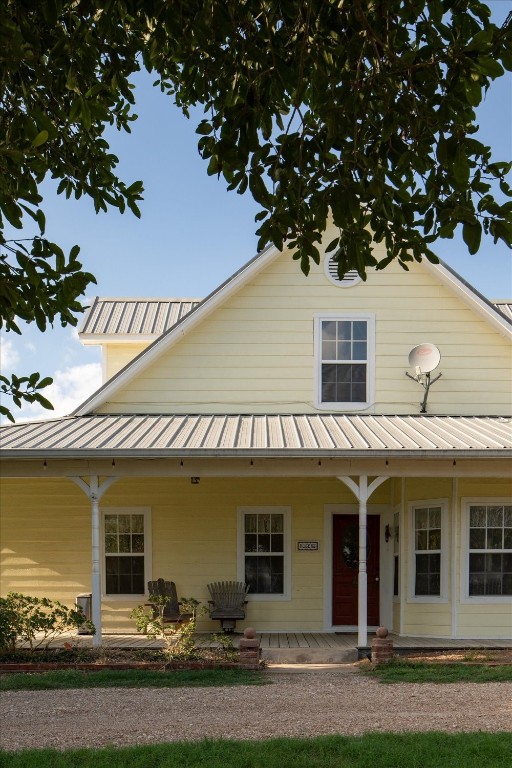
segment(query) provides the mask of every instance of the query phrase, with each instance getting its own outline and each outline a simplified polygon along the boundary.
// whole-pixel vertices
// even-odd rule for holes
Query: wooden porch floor
[[[281,650],[300,651],[351,651],[357,648],[357,633],[306,633],[294,632],[274,633],[264,632],[258,634],[263,655],[267,651]],[[512,648],[512,640],[479,639],[475,640],[399,636],[391,634],[394,646],[399,653],[408,649],[414,650],[425,649],[491,649]],[[114,648],[158,648],[163,647],[162,641],[152,641],[136,634],[103,634],[103,646]],[[51,647],[61,647],[66,641],[86,647],[92,645],[92,636],[70,633],[51,643]],[[197,645],[207,646],[212,645],[210,633],[197,633]],[[233,643],[237,646],[242,634],[233,634]],[[375,635],[369,634],[369,644]]]

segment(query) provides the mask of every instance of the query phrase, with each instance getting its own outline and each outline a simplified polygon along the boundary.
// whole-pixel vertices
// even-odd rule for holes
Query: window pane
[[[110,556],[106,558],[106,592],[109,594],[144,594],[144,558],[139,556]]]
[[[415,546],[416,550],[427,550],[427,538],[428,534],[427,531],[423,531],[419,530],[420,531],[416,531],[416,541]]]
[[[322,340],[336,340],[336,321],[322,321]]]
[[[351,393],[350,402],[356,403],[359,402],[363,403],[366,402],[366,385],[361,383],[357,383],[352,385],[352,391]]]
[[[250,592],[254,594],[265,594],[276,593],[280,594],[284,591],[283,572],[284,574],[283,564],[284,560],[283,556],[256,556],[246,556],[245,563],[245,581],[250,587]]]
[[[322,367],[322,381],[324,384],[331,383],[335,383],[337,379],[337,367],[339,367],[334,364],[323,364]]]
[[[350,342],[346,341],[339,341],[337,347],[337,360],[351,360],[351,346]]]
[[[505,506],[504,509],[504,525],[508,527],[512,527],[512,506]]]
[[[322,344],[322,359],[327,360],[336,360],[336,341],[324,341]]]
[[[272,533],[282,533],[284,530],[284,514],[273,514],[271,517],[271,529]]]
[[[144,532],[144,515],[131,515],[132,526],[131,527],[132,533],[143,534]]]
[[[352,390],[350,383],[339,383],[336,388],[336,399],[335,397],[336,402],[351,402],[352,400],[351,394]]]
[[[482,506],[475,506],[470,508],[470,527],[486,527],[486,508]]]
[[[113,515],[107,514],[105,517],[105,533],[117,533],[118,528],[117,527],[117,515]]]
[[[507,549],[512,549],[512,528],[505,528],[504,531],[504,548]]]
[[[367,356],[367,351],[366,342],[356,342],[353,344],[352,359],[357,360],[366,360]]]
[[[263,533],[270,533],[270,514],[258,514],[258,532]]]
[[[485,549],[485,543],[486,539],[485,534],[485,529],[481,528],[482,529],[470,529],[470,549]]]
[[[245,531],[248,533],[256,533],[257,529],[257,514],[245,514]]]
[[[131,551],[131,538],[129,534],[120,534],[118,538],[118,551],[121,553],[127,553]]]
[[[491,529],[493,528],[487,530],[487,549],[503,549],[503,532],[501,528],[497,529]]]
[[[118,517],[118,528],[120,533],[129,533],[131,530],[131,515],[120,514]]]
[[[399,558],[397,555],[394,559],[394,570],[393,585],[394,583],[393,593],[394,597],[399,595]]]
[[[417,509],[415,513],[415,524],[416,530],[421,529],[427,529],[428,525],[428,509]]]
[[[141,534],[133,534],[132,537],[132,552],[144,553],[144,536]]]
[[[336,383],[324,383],[322,386],[322,402],[327,403],[336,402]]]
[[[257,552],[257,534],[245,534],[245,552]]]
[[[512,595],[512,573],[505,573],[503,576],[503,580],[502,595]]]
[[[429,528],[441,528],[441,508],[429,508]]]
[[[258,552],[270,552],[270,534],[258,534]]]
[[[350,341],[352,337],[352,321],[338,321],[337,324],[338,340],[343,341]]]
[[[284,552],[284,538],[283,534],[272,534],[271,541],[271,552]]]
[[[367,321],[353,321],[353,336],[354,340],[367,340]]]
[[[105,537],[105,552],[111,553],[115,553],[118,551],[117,546],[117,535],[107,534]]]
[[[487,516],[487,526],[496,528],[503,526],[503,506],[497,507],[488,507]]]
[[[439,550],[441,547],[441,530],[437,529],[438,530],[430,530],[428,536],[428,550]]]

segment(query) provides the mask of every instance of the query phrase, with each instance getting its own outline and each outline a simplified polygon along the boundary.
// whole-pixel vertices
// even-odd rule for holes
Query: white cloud
[[[37,403],[26,405],[19,411],[13,408],[13,414],[17,422],[36,419],[49,419],[68,415],[100,386],[102,382],[101,365],[97,363],[86,364],[68,367],[62,370],[57,370],[53,375],[53,384],[40,392],[53,404],[55,410],[48,410],[43,408]]]
[[[11,339],[7,339],[4,335],[0,335],[0,361],[3,373],[12,371],[15,366],[19,363],[20,357],[14,343]]]

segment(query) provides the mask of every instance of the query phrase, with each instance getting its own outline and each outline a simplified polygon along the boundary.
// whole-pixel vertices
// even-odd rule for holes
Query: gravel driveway
[[[10,750],[34,747],[68,748],[136,744],[221,737],[235,739],[262,739],[279,736],[314,736],[324,734],[361,734],[368,731],[512,731],[512,683],[462,684],[406,684],[384,685],[358,674],[353,666],[335,668],[282,670],[268,669],[263,672],[274,684],[266,686],[241,686],[220,688],[134,689],[93,689],[2,693],[0,705],[0,747]]]

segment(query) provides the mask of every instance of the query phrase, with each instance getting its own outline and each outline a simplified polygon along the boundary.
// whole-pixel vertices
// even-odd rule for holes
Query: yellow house
[[[50,596],[72,605],[78,593],[92,592],[93,618],[99,632],[132,632],[130,610],[145,599],[148,580],[160,577],[176,581],[178,593],[207,600],[207,582],[228,579],[244,580],[250,588],[246,623],[261,631],[358,631],[358,645],[366,645],[368,630],[382,623],[398,634],[421,637],[512,639],[511,356],[511,307],[506,302],[491,304],[445,265],[412,264],[409,273],[392,264],[381,272],[371,270],[365,283],[351,272],[340,281],[330,255],[305,278],[289,255],[270,247],[204,299],[96,299],[85,318],[80,335],[84,344],[102,344],[105,380],[101,388],[68,418],[1,427],[2,590]],[[216,628],[206,619],[201,628]]]

